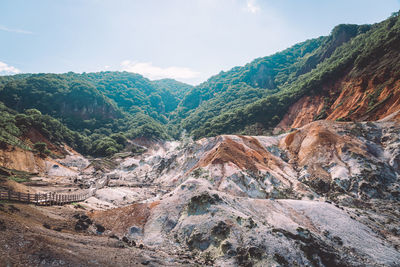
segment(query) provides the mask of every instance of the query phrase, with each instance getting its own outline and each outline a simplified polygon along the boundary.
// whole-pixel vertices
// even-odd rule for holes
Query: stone
[[[136,246],[136,242],[132,239],[126,236],[125,235],[122,239],[122,241],[130,247],[134,247]]]

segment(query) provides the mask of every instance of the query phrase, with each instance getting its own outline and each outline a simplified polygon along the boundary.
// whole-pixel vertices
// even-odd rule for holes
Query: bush
[[[46,156],[50,155],[51,151],[47,149],[47,144],[42,142],[38,142],[34,144],[34,150],[40,153],[41,154],[39,155]]]

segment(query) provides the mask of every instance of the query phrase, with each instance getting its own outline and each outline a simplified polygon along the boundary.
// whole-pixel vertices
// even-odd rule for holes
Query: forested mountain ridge
[[[235,109],[206,119],[198,123],[198,119],[191,120],[190,116],[181,124],[192,130],[191,133],[197,138],[204,136],[213,136],[224,133],[260,134],[272,131],[275,126],[280,123],[291,107],[304,96],[312,98],[318,94],[326,104],[311,112],[311,118],[305,121],[309,122],[317,119],[329,118],[325,112],[334,109],[341,110],[340,106],[345,102],[336,103],[337,97],[341,94],[343,87],[339,82],[344,80],[353,84],[362,83],[365,90],[367,84],[373,84],[369,92],[349,104],[345,109],[354,116],[346,118],[336,117],[332,119],[347,120],[345,119],[359,120],[376,118],[373,114],[380,112],[378,107],[383,108],[382,101],[389,99],[388,94],[392,97],[393,112],[398,106],[398,88],[395,84],[398,80],[399,61],[400,25],[398,12],[383,22],[368,26],[360,26],[342,25],[331,33],[331,43],[335,43],[335,32],[338,33],[341,27],[353,34],[353,39],[343,38],[336,34],[342,40],[349,40],[336,47],[332,53],[329,44],[325,48],[325,53],[315,48],[315,55],[323,55],[319,63],[315,64],[315,68],[282,85],[279,91],[250,104],[239,106]],[[354,113],[363,98],[367,106],[373,107],[373,111],[363,108]],[[380,74],[374,81],[370,80],[378,69]],[[363,113],[369,111],[370,116],[365,117]],[[349,96],[350,90],[341,95]],[[291,113],[300,112],[294,108]],[[321,45],[319,49],[324,49]],[[307,62],[306,57],[303,62]],[[296,126],[305,125],[303,123]]]
[[[188,94],[186,95],[178,109],[179,117],[184,119],[181,126],[189,131],[201,128],[211,119],[225,112],[231,111],[236,108],[241,107],[278,92],[295,81],[299,76],[312,70],[321,62],[330,57],[333,52],[344,43],[358,35],[369,30],[371,26],[367,25],[339,25],[333,29],[331,35],[305,41],[273,55],[257,59],[242,67],[236,67],[227,72],[223,72],[211,78],[207,81],[196,87]],[[196,109],[192,112],[192,108]]]
[[[261,134],[286,131],[318,119],[345,120],[375,120],[397,110],[399,105],[399,73],[400,21],[397,13],[384,21],[373,25],[357,25],[345,24],[336,26],[329,35],[305,41],[273,55],[257,59],[247,64],[216,75],[200,85],[194,87],[171,79],[152,81],[138,74],[123,72],[115,72],[48,74],[24,74],[0,77],[0,101],[17,115],[32,109],[38,110],[44,116],[50,116],[72,132],[79,141],[69,141],[73,148],[75,143],[92,143],[80,151],[94,155],[110,155],[122,149],[128,139],[139,137],[162,139],[179,138],[183,129],[196,138],[232,133],[247,134]],[[388,112],[384,112],[383,106],[389,107]],[[12,125],[16,118],[8,120]]]
[[[109,72],[76,74],[71,72],[64,74],[28,74],[0,77],[0,102],[8,107],[3,106],[1,122],[3,126],[0,140],[6,144],[28,147],[20,140],[25,134],[19,127],[32,127],[43,135],[56,142],[64,142],[82,153],[99,156],[104,155],[110,155],[124,148],[127,138],[144,137],[160,139],[171,139],[171,134],[176,130],[172,127],[167,128],[165,125],[168,121],[169,112],[176,108],[183,95],[191,86],[186,84],[168,80],[151,81],[138,74],[123,72]],[[61,130],[62,134],[51,139],[52,133]],[[26,122],[38,120],[37,125]],[[18,120],[24,116],[24,123]],[[31,114],[35,114],[36,118],[30,118]]]
[[[87,125],[79,125],[80,121],[94,119],[100,122],[107,122],[113,119],[122,117],[120,110],[108,99],[103,96],[92,84],[82,80],[70,79],[69,75],[45,74],[38,74],[29,76],[25,78],[14,80],[5,84],[0,91],[0,99],[9,107],[21,112],[27,109],[35,108],[46,114],[52,115],[63,119],[70,127],[77,128],[84,127]],[[93,127],[100,127],[100,124],[94,123]]]

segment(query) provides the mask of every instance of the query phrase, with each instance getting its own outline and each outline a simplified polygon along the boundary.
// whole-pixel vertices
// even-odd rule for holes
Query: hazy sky
[[[343,23],[351,23],[362,24],[379,22],[400,9],[400,0],[152,0],[0,0],[0,74],[11,74],[21,72],[44,72],[61,73],[70,71],[79,72],[90,72],[106,70],[125,70],[139,73],[151,79],[170,77],[187,83],[198,84],[213,75],[238,65],[243,65],[255,58],[265,56],[284,49],[298,42],[323,35],[328,35],[335,25]]]

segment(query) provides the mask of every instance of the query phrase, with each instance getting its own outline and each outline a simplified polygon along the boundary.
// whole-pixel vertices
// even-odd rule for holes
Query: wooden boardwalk
[[[70,203],[83,201],[90,197],[93,194],[88,193],[76,194],[69,194],[47,193],[40,193],[32,194],[26,193],[16,192],[9,190],[4,190],[0,189],[0,200],[16,201],[29,204],[42,205],[62,205]]]

